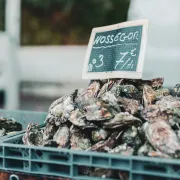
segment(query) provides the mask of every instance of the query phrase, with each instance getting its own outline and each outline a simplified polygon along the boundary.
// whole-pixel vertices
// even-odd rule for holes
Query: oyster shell
[[[28,145],[32,145],[39,146],[43,145],[43,134],[38,125],[34,123],[29,123],[27,127],[26,133],[24,135],[22,139],[24,144]]]
[[[148,140],[151,144],[156,150],[174,157],[176,157],[178,152],[180,151],[180,142],[177,136],[170,126],[169,123],[163,120],[159,120],[151,123],[146,122],[144,125],[144,128],[146,136]]]
[[[162,97],[170,95],[170,90],[167,88],[161,88],[156,90],[155,89],[156,97],[157,100],[162,98]]]
[[[93,98],[97,97],[98,93],[100,89],[100,83],[98,81],[94,81],[87,87],[89,88],[84,89],[82,92],[78,93],[77,97],[76,97],[75,101],[78,103],[82,101],[87,101],[91,98]]]
[[[145,119],[152,122],[158,120],[164,120],[168,121],[169,117],[169,115],[167,111],[163,110],[161,110],[160,106],[156,105],[152,104],[154,105],[150,105],[146,107],[143,111],[143,115],[142,115],[144,119]]]
[[[131,125],[136,125],[134,124],[138,125],[142,123],[142,122],[139,118],[135,117],[127,112],[121,112],[117,114],[116,114],[114,118],[107,121],[103,122],[103,127],[108,129],[119,128],[127,127]]]
[[[123,97],[135,99],[139,99],[139,92],[137,88],[133,85],[121,85],[121,96]]]
[[[43,140],[45,141],[50,139],[53,138],[54,135],[58,129],[58,127],[52,124],[48,123],[47,123],[43,131]]]
[[[147,107],[149,105],[153,104],[154,100],[155,102],[156,97],[156,93],[152,88],[152,87],[148,85],[144,85],[143,90],[143,96],[144,106]]]
[[[180,97],[180,84],[176,84],[174,88],[172,89],[173,91],[173,96]]]
[[[97,129],[99,130],[93,130],[92,133],[92,140],[95,142],[101,141],[106,139],[109,133],[107,130],[101,129]]]
[[[5,129],[6,130],[6,134],[7,133],[15,131],[21,131],[22,129],[22,125],[14,119],[10,119],[2,117],[0,117],[0,129]]]
[[[99,141],[99,142],[95,144],[91,147],[88,149],[86,150],[94,151],[103,152],[107,152],[111,149],[116,145],[116,143],[118,136],[118,132],[115,132],[111,134],[111,135],[107,140],[103,141]]]
[[[74,109],[74,100],[77,94],[77,90],[70,95],[62,97],[51,104],[51,105],[49,109],[49,113],[45,121],[46,122],[48,122],[54,124],[55,122],[56,126],[58,126],[63,123],[66,122],[70,115],[71,111],[75,110]]]
[[[139,102],[133,99],[131,99],[119,97],[118,99],[118,103],[119,103],[121,108],[126,112],[130,112],[129,113],[134,115],[135,114],[139,111],[140,107],[140,104],[138,103]]]
[[[83,129],[88,128],[93,128],[97,126],[92,123],[86,120],[85,112],[84,112],[78,108],[76,110],[72,111],[70,117],[69,116],[69,121],[73,124]]]
[[[91,147],[91,143],[90,141],[81,130],[73,126],[72,126],[70,130],[71,134],[70,141],[71,149],[76,150],[85,150]]]
[[[70,143],[69,144],[70,138],[70,132],[68,127],[64,125],[64,126],[59,127],[58,131],[56,132],[53,138],[53,142],[54,141],[59,145],[57,146],[61,148],[65,148],[69,147]]]
[[[168,155],[156,150],[154,150],[154,149],[150,144],[146,142],[145,144],[140,147],[138,151],[138,155],[142,156],[157,157],[166,158],[170,158],[170,156],[168,156]]]
[[[138,128],[137,128],[134,126],[133,126],[129,128],[123,133],[122,138],[122,143],[125,144],[126,144],[134,149],[134,151],[137,151],[140,146],[141,146],[143,142],[142,143],[140,136],[139,138]]]
[[[114,117],[114,113],[115,113],[114,107],[109,105],[101,100],[97,99],[92,99],[90,100],[88,105],[84,106],[85,115],[87,120],[90,121],[102,121],[110,119]]]
[[[109,80],[108,82],[103,85],[99,92],[97,97],[99,98],[100,97],[106,92],[110,90],[113,86],[115,82],[115,80]]]
[[[126,144],[119,145],[114,148],[113,149],[108,151],[108,153],[118,154],[122,155],[127,156],[133,155],[134,149],[133,148],[129,146],[125,143]]]
[[[148,84],[154,89],[158,89],[161,88],[164,82],[164,78],[156,78],[152,79]]]

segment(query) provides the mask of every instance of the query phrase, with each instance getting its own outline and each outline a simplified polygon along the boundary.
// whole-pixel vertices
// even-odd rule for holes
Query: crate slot
[[[94,156],[96,157],[92,157],[92,164],[95,165],[107,166],[108,168],[109,164],[109,158],[102,157]]]
[[[3,148],[4,147],[0,146],[0,156],[4,155],[3,154]]]
[[[58,155],[54,154],[50,154],[49,157],[50,160],[52,161],[65,162],[69,162],[70,158],[70,155],[62,154],[56,154]]]
[[[44,160],[48,160],[56,162],[69,162],[71,157],[69,153],[59,152],[44,151],[43,149],[41,150],[33,150],[31,151],[31,155],[33,160],[39,160],[37,159]]]
[[[122,170],[126,169],[129,170],[130,166],[129,160],[125,159],[112,159],[111,161],[111,165],[113,168],[124,169]]]
[[[73,157],[73,161],[76,163],[85,164],[90,164],[90,157],[85,155],[74,155]]]
[[[164,164],[160,164],[159,162],[159,164],[151,162],[141,162],[141,163],[137,161],[134,161],[133,165],[133,169],[135,170],[139,170],[147,172],[154,172],[158,173],[156,172],[161,173],[167,173],[167,166],[164,166]]]
[[[53,164],[45,163],[36,162],[32,162],[31,168],[32,166],[32,173],[33,171],[35,172],[39,172],[37,171],[44,172],[44,174],[49,174],[47,173],[51,174],[49,173],[59,174],[59,176],[64,175],[69,175],[70,173],[70,166],[66,165]]]
[[[3,158],[0,158],[0,168],[4,167],[3,166]]]
[[[17,158],[18,157],[29,158],[29,149],[25,148],[19,148],[9,147],[5,147],[5,151],[4,155],[7,157],[16,157]]]
[[[19,160],[9,159],[5,159],[5,168],[7,168],[17,170],[22,170],[29,169],[29,162],[27,161]]]

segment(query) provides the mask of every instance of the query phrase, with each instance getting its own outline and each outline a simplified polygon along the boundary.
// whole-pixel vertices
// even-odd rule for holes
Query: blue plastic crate
[[[18,131],[14,134],[15,133],[7,135],[2,137],[0,137],[0,141],[2,141],[4,139],[14,136],[15,134],[24,133],[24,131],[27,127],[27,126],[30,122],[39,123],[37,124],[41,125],[43,124],[45,119],[47,115],[47,113],[45,112],[38,112],[28,111],[12,110],[14,111],[10,110],[4,110],[0,109],[0,117],[11,118],[15,119],[17,122],[21,123],[23,131],[22,129],[22,131]]]
[[[0,169],[4,170],[13,171],[17,171],[25,173],[43,175],[47,175],[64,177],[72,179],[83,180],[94,180],[103,179],[105,178],[92,177],[83,175],[78,171],[82,166],[89,167],[96,167],[101,168],[127,172],[129,176],[129,180],[169,180],[180,179],[180,160],[174,159],[176,160],[170,159],[154,158],[135,156],[123,156],[116,154],[101,153],[82,151],[75,151],[67,149],[62,149],[46,147],[28,146],[22,144],[22,138],[23,134],[20,134],[13,137],[4,140],[0,147]]]

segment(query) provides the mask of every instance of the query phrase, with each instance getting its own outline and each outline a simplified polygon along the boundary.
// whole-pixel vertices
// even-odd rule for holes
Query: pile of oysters
[[[23,137],[23,143],[27,145],[54,147],[59,148],[68,148],[74,150],[94,151],[101,152],[114,153],[122,155],[137,155],[154,157],[175,158],[180,158],[180,83],[171,89],[163,87],[164,78],[156,78],[151,80],[120,79],[100,80],[93,80],[86,89],[76,90],[71,94],[58,99],[51,104],[49,108],[49,113],[45,121],[46,124],[44,128],[39,128],[38,124],[30,123],[28,126],[26,132]]]
[[[13,119],[3,118],[5,117],[0,117],[0,137],[10,134],[15,133],[17,131],[21,131],[22,129],[22,125],[20,123]]]

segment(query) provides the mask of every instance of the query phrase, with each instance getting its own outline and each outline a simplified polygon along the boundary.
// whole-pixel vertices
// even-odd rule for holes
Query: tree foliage
[[[87,44],[89,39],[90,34],[93,27],[97,27],[121,22],[126,21],[129,4],[129,0],[22,0],[22,4],[21,9],[22,9],[21,32],[21,45],[36,45],[65,44]]]

